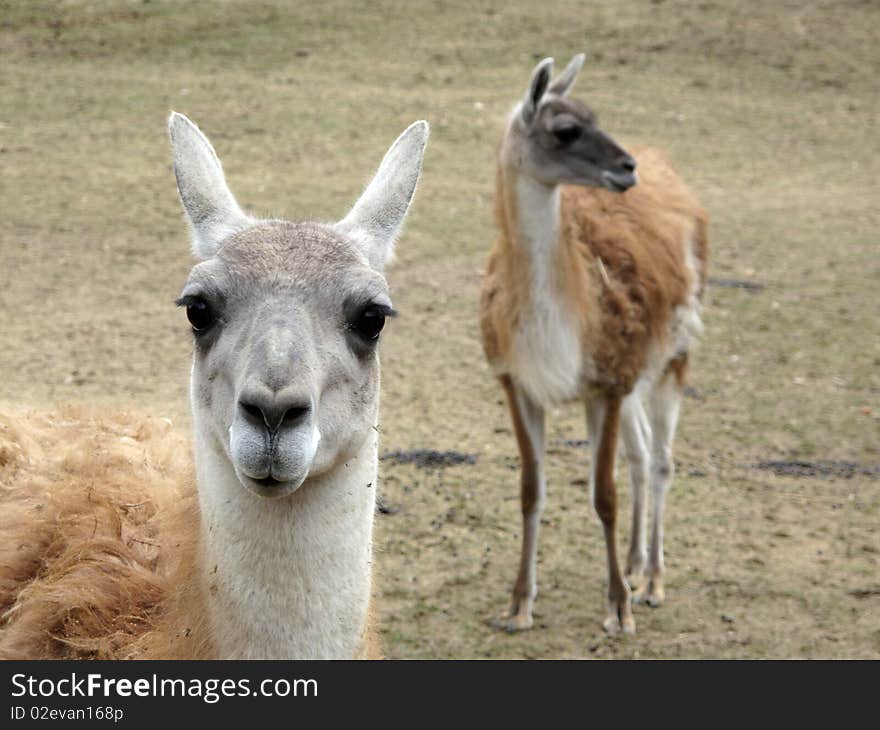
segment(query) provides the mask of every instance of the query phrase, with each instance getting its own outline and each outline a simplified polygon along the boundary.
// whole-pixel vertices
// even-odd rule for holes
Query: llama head
[[[535,68],[524,97],[514,110],[505,140],[507,160],[524,174],[550,186],[563,183],[606,188],[620,193],[636,184],[635,160],[598,126],[593,112],[580,102],[567,97],[584,61],[584,54],[577,54],[552,83],[553,58],[544,59]]]
[[[192,250],[199,261],[192,270],[177,303],[185,308],[194,336],[191,400],[199,445],[228,460],[242,486],[262,497],[280,497],[294,492],[306,479],[332,470],[356,455],[377,422],[379,381],[378,340],[387,316],[394,314],[383,270],[414,193],[429,129],[425,121],[412,124],[392,146],[365,192],[342,222],[331,224],[255,220],[241,210],[228,188],[218,158],[204,134],[183,115],[172,113],[169,126],[178,190],[192,230]]]

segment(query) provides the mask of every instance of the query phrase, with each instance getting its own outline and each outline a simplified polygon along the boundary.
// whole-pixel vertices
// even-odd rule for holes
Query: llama
[[[536,560],[539,526],[546,493],[544,470],[545,408],[577,399],[585,403],[592,456],[590,486],[593,503],[603,527],[608,567],[607,613],[602,626],[609,632],[635,632],[631,598],[656,606],[663,602],[663,509],[673,472],[672,447],[691,341],[701,331],[700,298],[706,281],[707,217],[700,205],[660,154],[649,148],[634,149],[632,157],[598,126],[591,110],[567,96],[585,59],[580,53],[551,84],[552,58],[536,66],[526,93],[510,115],[499,149],[496,182],[496,215],[499,235],[490,252],[479,306],[484,352],[506,395],[521,459],[522,550],[506,630],[529,629],[537,591]],[[617,505],[614,469],[618,431],[627,457],[633,490],[632,533],[625,578],[618,559],[615,534]],[[647,518],[646,481],[650,480],[654,506],[650,550],[646,548]]]
[[[169,127],[177,186],[191,229],[195,264],[179,298],[194,334],[190,397],[194,429],[194,476],[177,438],[159,421],[71,412],[57,416],[0,419],[0,656],[20,658],[353,658],[379,655],[371,609],[371,559],[377,473],[379,375],[378,341],[386,318],[394,314],[383,270],[415,191],[428,134],[426,122],[415,122],[392,145],[365,191],[342,221],[330,224],[259,220],[243,212],[228,188],[218,158],[206,137],[183,115],[171,113]]]

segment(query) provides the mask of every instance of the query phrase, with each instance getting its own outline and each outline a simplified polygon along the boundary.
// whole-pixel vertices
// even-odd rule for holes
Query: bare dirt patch
[[[828,460],[820,461],[780,460],[760,461],[753,467],[757,469],[771,471],[778,476],[786,476],[798,478],[810,478],[814,477],[851,479],[858,476],[876,479],[880,477],[880,466],[868,466],[853,462]]]

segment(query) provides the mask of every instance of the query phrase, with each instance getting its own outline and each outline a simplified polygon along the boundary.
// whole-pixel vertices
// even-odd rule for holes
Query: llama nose
[[[242,393],[239,399],[239,406],[246,418],[256,425],[264,425],[273,435],[283,426],[295,426],[304,421],[311,410],[311,400],[298,393],[282,391],[273,392],[267,388],[252,388]]]
[[[636,168],[636,161],[631,155],[625,154],[618,160],[618,164],[621,169],[627,173],[634,173]]]

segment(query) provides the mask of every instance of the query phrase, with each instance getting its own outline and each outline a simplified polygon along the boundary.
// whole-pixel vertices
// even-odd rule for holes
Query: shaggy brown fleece
[[[190,592],[190,587],[173,588],[192,552],[197,525],[190,448],[168,421],[69,408],[52,415],[30,414],[0,415],[0,658],[84,658],[111,659],[150,655],[168,656],[195,649],[192,645],[173,650],[153,632],[167,628],[176,596]]]

